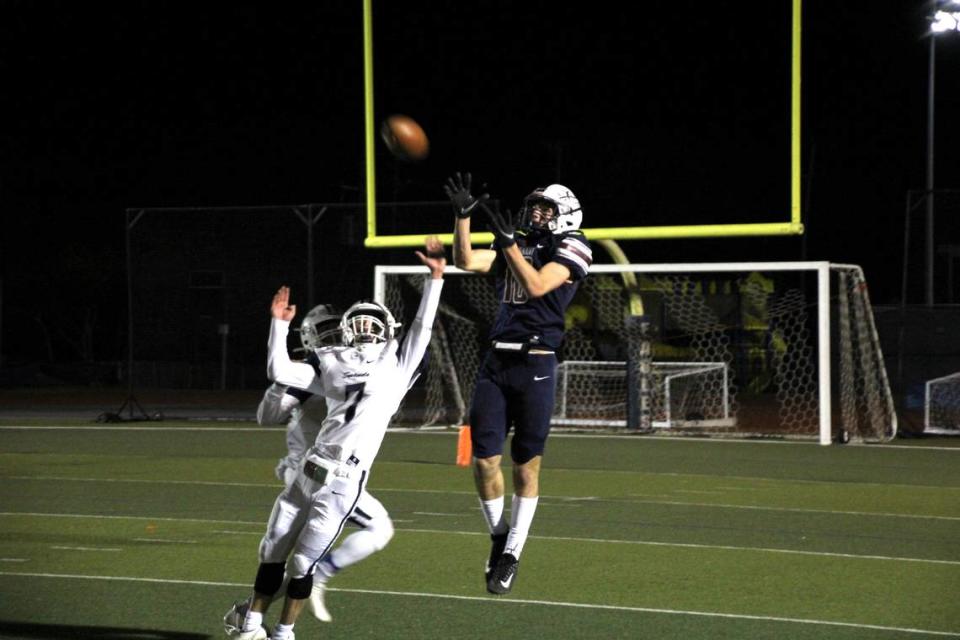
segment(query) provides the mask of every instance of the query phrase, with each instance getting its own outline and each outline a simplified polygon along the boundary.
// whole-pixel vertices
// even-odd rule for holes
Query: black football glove
[[[481,202],[489,198],[489,194],[483,194],[479,198],[475,198],[471,193],[472,176],[469,172],[463,176],[458,172],[452,177],[448,178],[447,183],[443,188],[451,202],[455,213],[458,219],[470,218],[473,209]]]
[[[515,228],[511,220],[511,214],[508,209],[505,216],[500,213],[498,205],[493,208],[489,207],[485,201],[479,201],[480,207],[489,218],[490,227],[495,237],[495,243],[502,251],[516,244],[515,235]]]

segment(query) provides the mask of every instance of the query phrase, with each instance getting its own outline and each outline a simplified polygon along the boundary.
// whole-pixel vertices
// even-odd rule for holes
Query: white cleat
[[[236,635],[230,636],[236,640],[268,640],[268,635],[267,630],[261,626],[254,630],[245,632],[241,631]]]
[[[326,586],[325,583],[315,582],[308,600],[309,608],[316,619],[323,622],[332,622],[332,617],[326,607],[324,595]]]
[[[238,638],[242,630],[246,615],[251,603],[251,597],[237,602],[227,611],[223,618],[224,628],[225,634],[231,638]]]

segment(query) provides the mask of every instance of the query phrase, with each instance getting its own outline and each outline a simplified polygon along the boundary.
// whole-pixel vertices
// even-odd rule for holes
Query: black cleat
[[[508,553],[504,553],[500,557],[487,582],[487,589],[489,593],[500,595],[510,593],[518,570],[519,562],[517,558]]]
[[[502,534],[491,534],[491,548],[490,555],[485,566],[485,581],[488,582],[495,567],[500,557],[504,552],[508,534],[507,532]]]

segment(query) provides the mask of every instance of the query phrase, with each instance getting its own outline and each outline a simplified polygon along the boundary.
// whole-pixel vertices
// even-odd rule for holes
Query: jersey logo
[[[534,376],[534,381],[541,381],[550,378],[550,376]]]

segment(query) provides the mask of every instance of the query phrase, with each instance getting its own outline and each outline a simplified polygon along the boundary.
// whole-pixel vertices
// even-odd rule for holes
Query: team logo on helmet
[[[524,199],[524,205],[522,219],[528,226],[531,222],[533,205],[539,202],[549,203],[554,209],[554,214],[546,223],[546,228],[553,233],[556,234],[579,229],[582,222],[582,211],[579,201],[570,189],[560,184],[552,184],[544,188],[536,189]]]
[[[322,304],[316,306],[308,312],[301,323],[300,330],[300,337],[304,350],[309,351],[329,346],[341,345],[340,324],[342,315],[331,305]]]
[[[347,346],[357,346],[367,344],[376,344],[386,342],[393,338],[397,329],[400,325],[385,306],[376,302],[361,301],[353,305],[343,314],[340,324],[340,330],[343,344]]]

